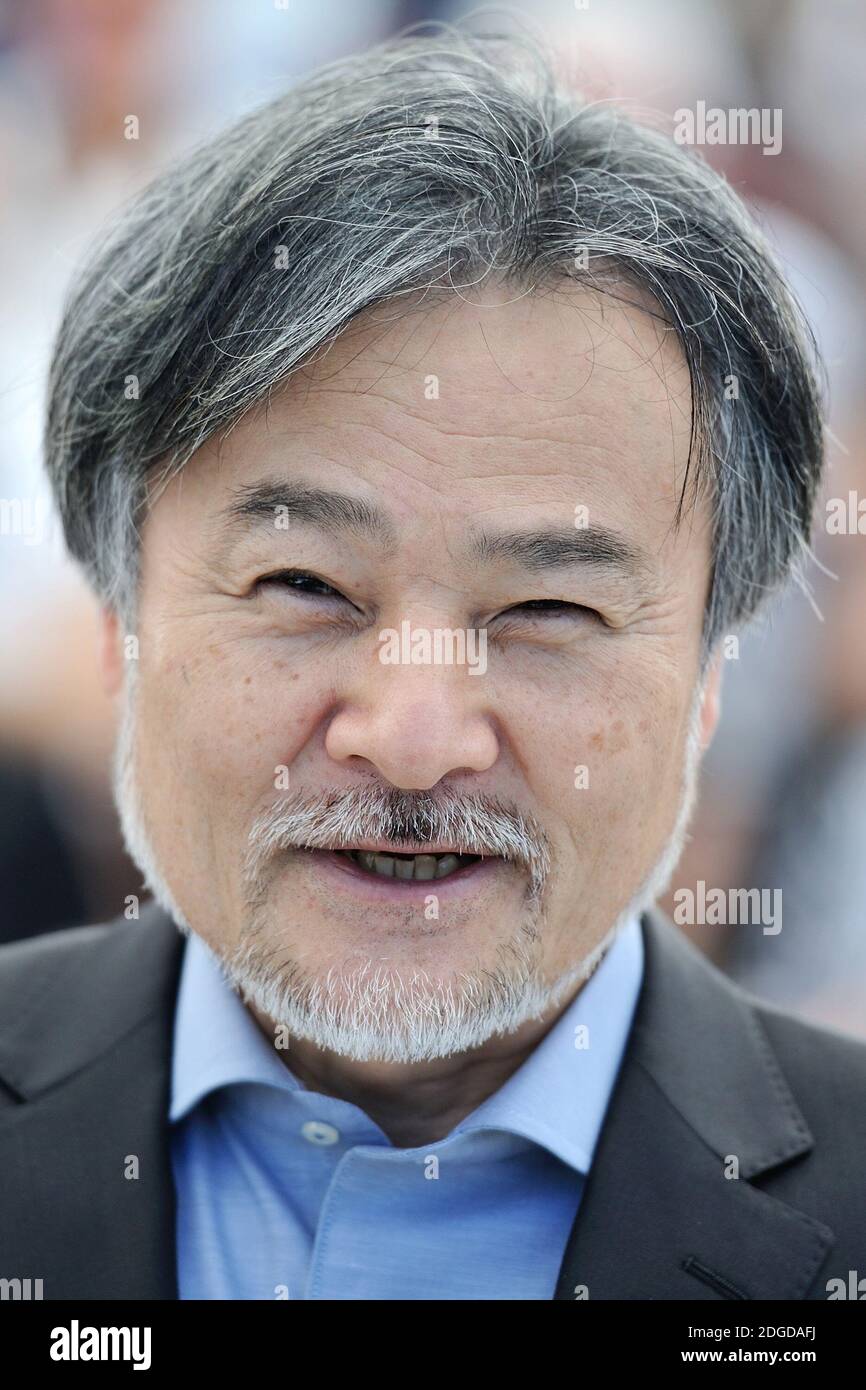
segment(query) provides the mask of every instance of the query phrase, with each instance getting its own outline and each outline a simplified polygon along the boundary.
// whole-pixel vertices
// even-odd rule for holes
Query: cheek
[[[657,824],[664,821],[679,789],[680,757],[677,735],[680,707],[672,693],[641,686],[637,689],[623,683],[618,688],[610,684],[605,694],[584,692],[534,724],[525,764],[532,769],[533,790],[540,805],[546,807],[553,821],[564,821],[583,842],[609,839],[612,828],[624,833],[624,841],[641,840],[642,827],[653,837]]]
[[[598,792],[596,823],[606,831],[609,842],[617,844],[620,857],[624,851],[632,852],[637,860],[656,855],[671,829],[680,802],[683,751],[680,742],[680,706],[670,692],[659,692],[654,700],[643,695],[639,703],[626,708],[618,706],[596,732],[599,744],[594,756],[598,771],[596,782]]]
[[[160,785],[173,787],[181,800],[186,793],[218,795],[229,820],[231,809],[244,810],[273,794],[281,767],[290,767],[301,748],[308,743],[323,715],[327,701],[311,662],[299,668],[276,656],[250,664],[247,652],[234,654],[218,648],[205,657],[163,668],[141,685],[140,725],[144,765]],[[211,801],[208,814],[213,819],[216,807]]]

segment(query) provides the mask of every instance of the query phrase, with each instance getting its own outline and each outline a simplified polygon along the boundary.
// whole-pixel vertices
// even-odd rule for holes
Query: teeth
[[[459,858],[454,854],[445,855],[437,862],[435,876],[437,879],[445,877],[459,867]]]
[[[395,861],[392,856],[380,855],[372,852],[358,851],[356,857],[361,866],[370,871],[374,871],[383,876],[393,877],[395,873]]]
[[[477,856],[461,856],[451,853],[436,855],[419,854],[411,857],[401,858],[386,854],[359,850],[347,852],[363,869],[380,876],[396,878],[402,881],[427,881],[443,879]]]

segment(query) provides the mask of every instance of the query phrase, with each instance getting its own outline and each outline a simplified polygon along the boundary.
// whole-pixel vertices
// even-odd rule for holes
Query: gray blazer
[[[641,918],[647,962],[635,1018],[577,1217],[565,1250],[556,1300],[826,1300],[828,1280],[866,1277],[866,1045],[762,1005],[733,985],[701,956],[657,908]],[[184,938],[157,905],[147,904],[140,919],[49,934],[0,948],[0,1278],[42,1279],[44,1299],[176,1299],[174,1196],[167,1123],[173,1015]],[[739,1178],[724,1176],[730,1155],[739,1161]],[[138,1156],[138,1179],[124,1176],[131,1155]]]

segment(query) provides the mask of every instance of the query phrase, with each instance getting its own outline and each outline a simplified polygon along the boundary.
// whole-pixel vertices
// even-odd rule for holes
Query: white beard
[[[329,970],[324,977],[306,972],[282,950],[276,964],[272,944],[250,923],[234,946],[219,952],[197,933],[233,988],[271,1022],[327,1051],[357,1060],[413,1063],[468,1052],[495,1036],[512,1034],[523,1024],[553,1011],[592,975],[624,926],[652,906],[666,890],[681,856],[696,798],[701,755],[700,722],[704,683],[699,680],[692,701],[675,826],[653,868],[598,945],[553,982],[545,981],[541,969],[543,911],[541,899],[534,904],[516,936],[499,948],[496,968],[463,972],[452,981],[431,980],[424,971],[401,972],[367,961],[348,972]],[[150,841],[135,772],[135,665],[130,666],[115,757],[114,791],[126,847],[160,906],[186,935],[193,932],[160,871]]]

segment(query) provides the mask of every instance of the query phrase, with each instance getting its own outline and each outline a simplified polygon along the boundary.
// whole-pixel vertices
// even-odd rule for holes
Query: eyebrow
[[[483,563],[498,559],[512,560],[532,573],[578,565],[614,572],[631,579],[647,576],[651,569],[649,557],[620,534],[612,530],[598,526],[506,533],[475,532],[472,547],[475,559]]]
[[[290,521],[314,525],[328,534],[353,534],[389,547],[396,544],[396,530],[386,512],[360,497],[288,480],[254,483],[236,489],[228,506],[221,511],[218,519],[229,532],[260,522],[274,528],[279,508]],[[470,536],[469,557],[479,565],[506,559],[533,573],[579,565],[614,573],[629,579],[646,577],[652,568],[648,556],[619,533],[606,527],[590,526],[494,533],[474,528]]]
[[[290,521],[312,524],[329,533],[349,533],[386,544],[394,543],[394,530],[386,515],[372,504],[358,497],[311,486],[298,482],[266,482],[244,486],[236,490],[232,501],[218,516],[224,530],[233,531],[251,523],[265,522],[274,528],[279,510]]]

